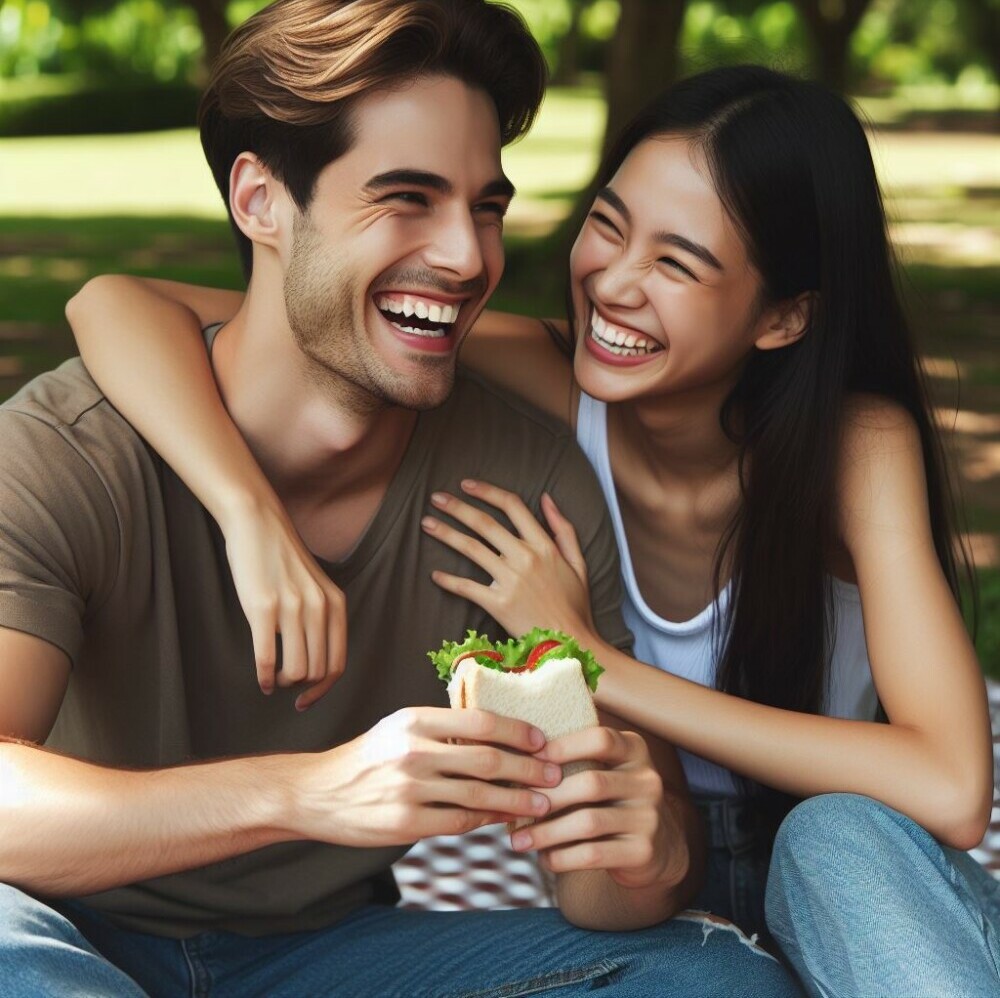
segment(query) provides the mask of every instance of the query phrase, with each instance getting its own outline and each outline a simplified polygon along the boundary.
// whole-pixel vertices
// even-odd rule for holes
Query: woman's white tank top
[[[714,616],[727,614],[729,588],[724,589],[716,600],[687,622],[671,622],[660,617],[650,609],[639,590],[613,481],[608,445],[605,403],[581,393],[577,426],[577,440],[596,471],[609,508],[620,554],[625,594],[623,608],[624,619],[634,636],[634,650],[636,659],[705,686],[715,686],[717,664],[713,647]],[[877,703],[866,645],[858,587],[831,577],[834,600],[834,639],[824,713],[834,717],[871,720],[876,716]],[[738,794],[738,784],[731,771],[678,749],[692,793],[716,796]]]

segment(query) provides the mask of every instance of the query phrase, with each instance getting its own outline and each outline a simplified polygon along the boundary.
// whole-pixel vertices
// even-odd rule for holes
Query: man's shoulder
[[[563,421],[533,405],[527,400],[464,368],[460,368],[454,391],[449,403],[451,407],[450,420],[472,434],[487,434],[494,428],[536,439],[544,445],[565,445],[574,438],[573,430]]]
[[[88,450],[87,442],[112,444],[134,450],[144,447],[141,439],[128,422],[117,412],[91,377],[79,357],[73,357],[54,369],[36,377],[0,406],[0,428],[7,428],[15,421],[23,426],[28,437],[48,437],[54,432],[77,445],[79,449]],[[0,429],[0,438],[6,434]]]
[[[476,477],[519,493],[530,504],[540,497],[541,490],[560,480],[595,496],[599,489],[589,463],[577,444],[572,428],[556,417],[535,407],[528,401],[472,373],[460,371],[453,394],[437,416],[432,461],[436,480],[457,476]]]

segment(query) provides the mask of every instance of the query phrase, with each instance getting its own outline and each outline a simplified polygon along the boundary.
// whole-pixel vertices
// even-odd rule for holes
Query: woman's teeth
[[[607,322],[595,309],[592,313],[592,318],[590,334],[594,340],[611,353],[621,356],[641,356],[651,354],[662,348],[659,344],[633,333],[625,333]]]
[[[438,338],[446,336],[449,328],[457,319],[461,307],[457,304],[445,304],[424,300],[414,296],[407,295],[399,297],[381,296],[375,299],[376,306],[391,323],[403,332],[430,338]],[[404,325],[403,319],[411,319]]]

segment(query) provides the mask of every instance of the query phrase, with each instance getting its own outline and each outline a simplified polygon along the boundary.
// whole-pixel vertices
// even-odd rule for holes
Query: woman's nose
[[[645,271],[623,257],[611,263],[595,276],[593,285],[596,296],[608,306],[633,309],[641,306],[645,301],[645,295],[642,286],[642,281]]]

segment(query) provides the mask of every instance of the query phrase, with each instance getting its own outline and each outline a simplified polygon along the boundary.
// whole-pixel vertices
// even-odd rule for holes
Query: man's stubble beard
[[[306,375],[332,402],[351,411],[368,413],[395,406],[416,410],[432,409],[442,404],[451,393],[455,378],[454,356],[418,356],[416,360],[425,372],[412,377],[399,377],[374,351],[366,334],[365,315],[367,300],[357,278],[327,249],[315,226],[302,214],[295,219],[291,256],[283,287],[286,314],[295,341],[304,358]],[[353,314],[360,304],[362,313]]]

